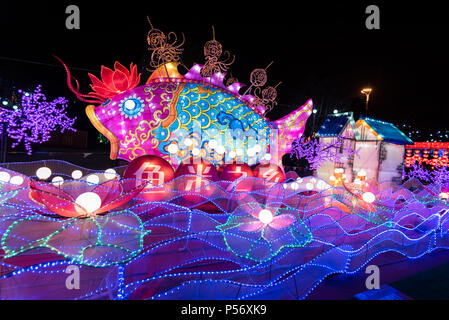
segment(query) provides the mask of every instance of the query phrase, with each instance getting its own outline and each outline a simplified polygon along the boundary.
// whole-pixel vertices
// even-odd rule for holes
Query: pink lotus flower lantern
[[[120,207],[124,205],[142,191],[146,184],[145,182],[138,182],[134,179],[122,179],[114,178],[114,179],[98,184],[88,182],[80,180],[64,182],[58,186],[57,184],[31,180],[29,197],[39,204],[44,206],[52,212],[64,217],[85,217],[103,214]]]

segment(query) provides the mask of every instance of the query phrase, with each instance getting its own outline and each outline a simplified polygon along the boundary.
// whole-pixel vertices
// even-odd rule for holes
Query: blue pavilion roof
[[[384,141],[402,145],[413,144],[413,141],[394,125],[391,123],[375,119],[365,117],[361,117],[361,120],[364,120],[376,133],[382,137]]]
[[[348,124],[352,126],[356,134],[358,133],[356,129],[355,124],[353,117],[353,112],[346,112],[344,113],[340,113],[328,115],[323,124],[317,132],[316,136],[321,137],[335,137],[341,134]]]

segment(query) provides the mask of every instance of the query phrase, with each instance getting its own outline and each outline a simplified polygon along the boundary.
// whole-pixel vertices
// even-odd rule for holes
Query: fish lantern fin
[[[304,133],[306,122],[309,117],[312,113],[313,105],[312,99],[309,99],[305,104],[296,110],[289,114],[273,122],[277,126],[279,135],[279,156],[281,157],[285,154],[291,151],[293,141],[299,138]]]
[[[153,72],[147,81],[146,84],[150,84],[149,83],[157,80],[162,81],[162,79],[180,79],[185,78],[178,71],[178,63],[175,63],[171,62],[160,66]]]

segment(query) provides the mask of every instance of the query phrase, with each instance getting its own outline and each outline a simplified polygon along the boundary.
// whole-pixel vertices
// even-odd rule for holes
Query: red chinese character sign
[[[228,164],[222,167],[221,173],[220,180],[224,181],[229,182],[226,186],[226,192],[250,192],[252,189],[252,183],[253,183],[252,179],[244,179],[237,181],[238,179],[243,178],[249,178],[253,177],[253,173],[251,168],[248,164],[244,163],[231,163],[233,164]]]
[[[264,185],[267,187],[269,187],[276,183],[283,183],[285,179],[285,175],[282,169],[278,166],[274,164],[270,163],[264,163],[266,164],[261,164],[257,166],[254,170],[254,176],[265,180]]]
[[[168,181],[173,180],[175,175],[172,166],[164,159],[154,155],[146,155],[135,159],[128,166],[125,170],[124,175],[124,179],[137,179],[135,183],[139,184],[143,180],[149,181],[147,185],[141,193],[139,197],[149,201],[160,201],[165,199],[169,196],[170,192],[165,186],[157,187],[167,183]]]
[[[209,197],[213,194],[215,188],[213,182],[218,181],[218,176],[217,171],[214,165],[206,160],[197,158],[196,159],[181,163],[176,171],[175,176],[177,178],[177,191],[182,193],[182,197],[187,200],[193,202],[197,202]],[[178,178],[184,176],[184,178]]]

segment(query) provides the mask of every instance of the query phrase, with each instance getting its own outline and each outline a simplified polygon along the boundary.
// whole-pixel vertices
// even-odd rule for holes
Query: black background
[[[3,80],[0,95],[10,84],[28,90],[40,83],[49,96],[65,96],[71,100],[69,111],[72,116],[78,116],[75,128],[96,132],[84,113],[85,103],[78,102],[65,84],[65,72],[51,54],[59,55],[72,69],[73,74],[81,83],[82,91],[89,92],[87,71],[99,75],[101,65],[112,67],[116,60],[127,66],[132,62],[137,63],[146,80],[149,53],[147,49],[146,36],[150,28],[146,16],[150,17],[154,26],[166,32],[175,31],[179,37],[184,33],[186,40],[182,57],[183,63],[190,67],[194,62],[203,63],[203,44],[212,38],[211,26],[215,25],[216,39],[237,58],[230,71],[240,82],[248,84],[250,71],[274,63],[268,70],[268,85],[282,83],[278,88],[278,106],[268,115],[273,121],[300,106],[311,97],[319,112],[316,116],[315,126],[319,125],[326,113],[334,109],[356,112],[356,118],[364,109],[364,97],[359,90],[370,85],[374,90],[371,96],[369,115],[398,124],[407,123],[418,129],[447,127],[449,107],[447,74],[449,70],[448,19],[449,12],[441,3],[428,1],[416,3],[403,1],[378,2],[316,1],[311,2],[299,1],[246,2],[240,1],[124,1],[120,2],[102,1],[41,1],[37,2],[1,1],[0,6],[0,76]],[[381,30],[367,30],[365,26],[365,7],[374,3],[380,7]],[[66,7],[71,4],[79,5],[81,15],[81,30],[66,30]],[[308,124],[309,134],[311,130],[311,119]]]

